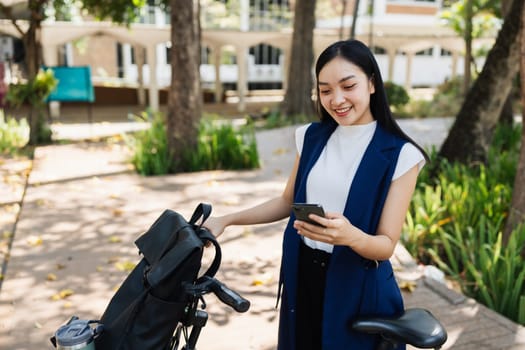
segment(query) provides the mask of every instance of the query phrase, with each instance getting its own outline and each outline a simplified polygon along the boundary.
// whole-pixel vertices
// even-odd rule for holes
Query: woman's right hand
[[[225,220],[221,217],[214,217],[212,216],[207,219],[202,225],[206,228],[217,238],[222,234],[226,226]]]

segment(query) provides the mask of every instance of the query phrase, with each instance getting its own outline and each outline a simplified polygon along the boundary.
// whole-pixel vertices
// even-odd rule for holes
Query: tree
[[[281,108],[283,114],[294,118],[300,115],[306,116],[310,116],[314,114],[312,98],[313,82],[313,75],[312,70],[314,58],[313,47],[313,33],[315,26],[315,16],[316,0],[297,0],[295,4],[292,40],[291,53],[288,75],[288,85]]]
[[[183,151],[186,152],[196,148],[197,141],[198,125],[201,115],[202,103],[199,72],[200,58],[199,52],[200,48],[199,0],[170,0],[171,14],[171,33],[172,43],[170,56],[172,73],[171,78],[171,85],[169,90],[167,127],[169,151],[173,154],[176,168],[182,161]]]
[[[514,122],[514,108],[513,110],[514,94],[513,90],[512,88],[505,102],[499,117],[499,124],[504,124],[512,126]],[[502,16],[505,16],[508,12],[511,1],[509,0],[501,0],[500,9]]]
[[[471,84],[471,67],[474,62],[472,49],[473,39],[481,37],[494,28],[496,20],[496,16],[499,12],[495,5],[494,0],[461,0],[452,4],[445,10],[441,12],[440,16],[447,24],[451,28],[464,39],[465,46],[464,65],[464,74],[463,89],[465,95]]]
[[[24,63],[25,72],[27,76],[27,87],[38,85],[36,81],[37,74],[42,62],[42,53],[40,40],[41,32],[41,23],[45,18],[44,9],[49,0],[28,0],[27,5],[26,17],[17,17],[13,11],[13,7],[4,5],[0,2],[0,11],[14,26],[21,36],[25,52]],[[42,141],[49,141],[47,137],[42,139],[41,135],[46,134],[45,130],[47,129],[44,114],[41,110],[41,103],[37,103],[30,106],[31,109],[28,118],[28,122],[30,131],[29,140],[29,145],[34,145]],[[22,21],[27,21],[28,25],[25,31],[20,23]]]
[[[354,5],[352,21],[350,35],[350,39],[355,39],[356,32],[356,28],[357,20],[359,12],[359,8],[360,0],[354,0]]]
[[[9,19],[21,36],[24,47],[24,68],[27,80],[27,87],[36,86],[40,84],[37,80],[37,75],[43,62],[42,54],[41,39],[42,23],[46,18],[46,9],[53,8],[55,13],[59,16],[66,16],[68,10],[73,2],[69,0],[28,0],[24,16],[17,16],[13,10],[13,6],[6,6],[0,2],[0,12],[8,19]],[[120,23],[130,23],[136,16],[136,9],[145,5],[146,0],[136,0],[131,2],[126,0],[83,0],[80,5],[92,11],[92,13],[101,18],[110,18],[114,21]],[[43,141],[50,141],[47,139],[42,139],[41,135],[46,134],[47,125],[44,114],[42,111],[43,105],[40,100],[39,103],[31,103],[31,110],[29,114],[29,125],[30,131],[29,144],[33,145]],[[27,29],[19,22],[27,22]]]
[[[167,120],[167,136],[169,151],[173,158],[174,170],[184,170],[182,162],[184,153],[193,151],[197,144],[198,123],[201,117],[202,105],[199,70],[200,60],[200,6],[198,0],[158,0],[154,4],[170,11],[171,25],[170,37],[171,41],[170,59],[171,71],[171,82],[168,97]],[[130,23],[137,15],[137,9],[152,1],[141,0],[83,0],[83,6],[102,19],[107,17],[119,23]]]
[[[502,108],[512,86],[512,80],[518,72],[519,68],[520,45],[519,40],[520,33],[521,13],[524,6],[523,0],[513,0],[510,10],[506,16],[502,27],[498,34],[494,45],[490,50],[482,70],[478,78],[470,89],[451,129],[439,152],[440,156],[450,160],[455,160],[464,162],[473,161],[485,162],[488,148],[491,141],[492,132],[497,122]]]
[[[45,18],[44,11],[45,7],[49,0],[29,0],[27,3],[27,10],[24,16],[18,18],[13,11],[13,6],[7,6],[0,3],[0,11],[10,21],[21,36],[25,51],[25,67],[27,76],[29,80],[35,77],[42,61],[41,57],[42,57],[40,41],[41,29],[41,23]],[[21,21],[28,21],[28,26],[25,31],[20,24]]]
[[[520,65],[521,91],[522,113],[522,127],[521,148],[514,185],[512,201],[508,216],[504,233],[504,241],[507,242],[513,230],[520,224],[525,223],[525,124],[525,43],[525,5],[521,12],[521,54]]]
[[[343,40],[344,25],[344,19],[346,14],[347,4],[348,0],[342,0],[341,18],[341,22],[339,32],[339,39],[342,40]]]

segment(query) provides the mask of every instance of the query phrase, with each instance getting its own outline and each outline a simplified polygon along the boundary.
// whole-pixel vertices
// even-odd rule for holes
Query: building
[[[220,100],[226,90],[234,90],[239,97],[239,109],[244,110],[244,96],[254,89],[286,89],[286,75],[292,34],[293,0],[202,0],[202,49],[201,80],[205,89],[211,90],[216,100]],[[50,19],[43,23],[42,37],[45,65],[90,65],[95,85],[110,85],[138,89],[138,103],[147,103],[156,110],[160,104],[159,91],[170,84],[169,52],[170,48],[169,17],[159,7],[147,6],[142,11],[140,21],[127,28],[116,26],[108,22],[94,22],[74,14],[70,22],[58,22]],[[385,81],[392,81],[408,88],[434,86],[463,72],[463,41],[451,30],[440,23],[438,15],[442,7],[441,0],[361,0],[355,27],[356,38],[373,47]],[[314,53],[318,53],[333,41],[349,37],[355,0],[318,0],[316,29],[314,33]],[[17,55],[17,34],[8,22],[0,20],[0,58],[11,63]],[[475,45],[489,45],[493,38],[478,39]]]

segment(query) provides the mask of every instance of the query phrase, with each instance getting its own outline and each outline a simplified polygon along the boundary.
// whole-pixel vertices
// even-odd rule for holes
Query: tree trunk
[[[171,68],[172,72],[168,100],[167,131],[169,149],[173,157],[175,170],[184,170],[183,157],[185,152],[191,152],[196,148],[199,122],[201,116],[202,102],[199,73],[200,57],[200,39],[199,0],[170,0],[171,14]]]
[[[513,125],[514,121],[513,101],[514,97],[513,92],[513,88],[511,88],[503,107],[499,117],[499,124]],[[501,12],[504,17],[508,13],[511,2],[507,0],[501,0]],[[518,74],[518,80],[519,78],[519,72]]]
[[[295,118],[300,115],[307,116],[313,115],[314,111],[312,99],[313,79],[313,63],[314,59],[313,46],[313,32],[315,25],[315,16],[316,0],[297,0],[295,4],[291,54],[288,76],[288,84],[281,110],[283,114]]]
[[[344,32],[344,18],[346,13],[347,3],[348,0],[342,0],[341,20],[341,22],[339,32],[339,40],[343,40]]]
[[[464,69],[463,92],[465,96],[469,89],[471,82],[471,73],[472,51],[472,35],[473,27],[472,29],[473,7],[473,0],[467,0],[466,3],[465,26],[465,31],[464,35],[465,45]]]
[[[492,132],[497,122],[502,108],[512,86],[512,80],[519,71],[520,51],[520,32],[521,12],[523,8],[523,0],[513,0],[511,9],[505,18],[502,28],[498,34],[496,41],[489,53],[481,73],[469,91],[452,127],[440,150],[439,155],[449,160],[466,162],[471,161],[480,161],[485,162],[488,148],[491,141]]]
[[[31,19],[28,30],[24,34],[22,39],[24,44],[25,54],[25,65],[28,83],[30,84],[36,77],[41,64],[42,64],[41,43],[41,18],[40,13],[42,8],[32,10]],[[29,129],[29,145],[36,145],[44,141],[48,142],[50,140],[41,140],[46,123],[43,107],[39,105],[33,105],[30,106],[30,110],[28,118]]]
[[[520,71],[521,75],[521,90],[522,112],[522,131],[520,155],[518,162],[517,170],[513,190],[513,194],[511,206],[507,220],[503,239],[506,244],[513,230],[520,224],[525,224],[525,124],[525,43],[525,7],[523,7],[521,13],[522,24],[521,31],[521,60],[520,58],[521,67]]]
[[[137,70],[137,81],[138,85],[137,92],[137,98],[139,106],[146,106],[146,91],[144,85],[144,81],[143,72],[145,61],[145,48],[140,45],[135,45],[134,48],[135,59]]]
[[[507,125],[512,126],[514,121],[513,100],[513,96],[512,87],[511,90],[508,95],[502,108],[500,115],[498,119],[499,120],[499,124],[503,124]]]
[[[356,32],[356,28],[357,20],[359,13],[359,8],[360,0],[354,0],[354,5],[352,21],[350,35],[350,39],[355,39]]]

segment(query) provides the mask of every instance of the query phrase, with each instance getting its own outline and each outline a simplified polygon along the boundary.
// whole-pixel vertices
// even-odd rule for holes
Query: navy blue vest
[[[351,331],[348,326],[357,315],[391,315],[400,314],[404,309],[401,294],[394,277],[392,267],[389,261],[382,261],[377,268],[347,246],[335,246],[332,255],[327,273],[324,305],[323,328],[323,350],[370,350],[375,349],[376,337]],[[388,132],[377,124],[376,130],[359,166],[351,186],[343,214],[356,226],[367,233],[375,234],[401,148],[406,141]],[[297,278],[297,269],[300,238],[293,226],[295,218],[292,212],[284,234],[280,282],[283,287],[281,303],[278,350],[295,350],[295,317]],[[311,124],[306,133],[294,189],[294,202],[306,202],[306,181],[310,171],[320,155],[337,124],[324,122]]]

